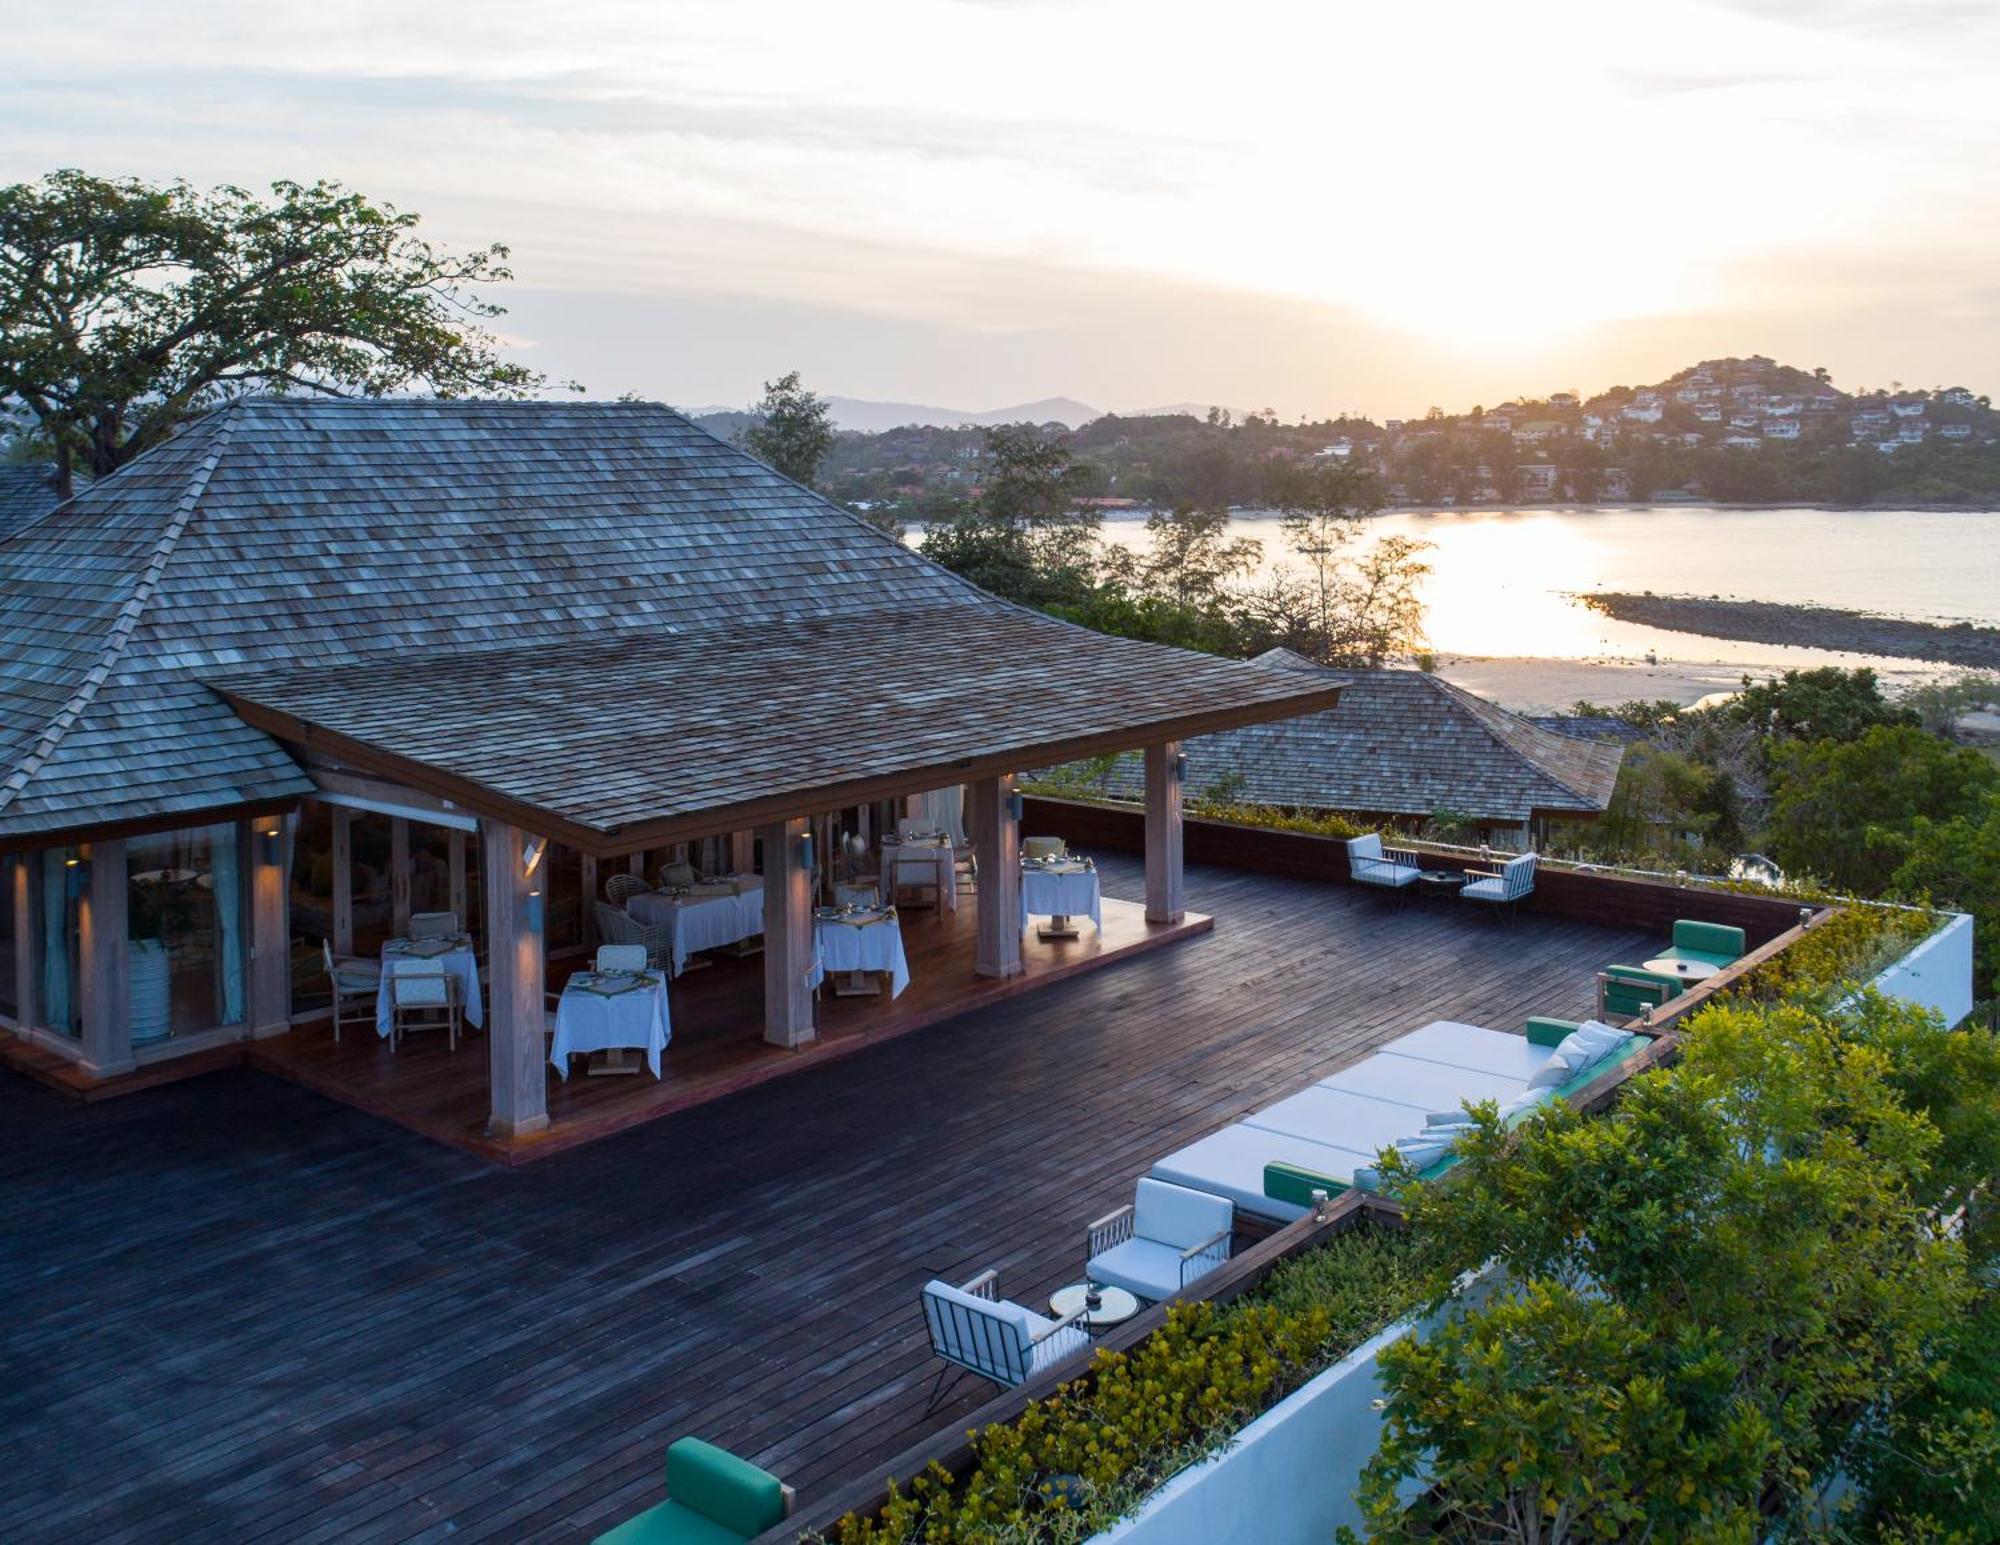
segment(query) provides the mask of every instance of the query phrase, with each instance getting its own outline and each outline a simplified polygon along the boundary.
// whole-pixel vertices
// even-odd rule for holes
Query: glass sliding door
[[[134,837],[127,841],[128,962],[131,1034],[134,1047],[217,1027],[242,1024],[246,1017],[247,923],[242,849],[237,822]]]
[[[333,885],[332,808],[310,799],[303,804],[294,832],[288,878],[290,949],[291,1012],[294,1017],[328,1007],[330,985],[325,971],[324,952],[333,937]]]
[[[49,849],[38,854],[35,917],[39,936],[36,952],[38,976],[36,996],[36,1021],[42,1028],[73,1038],[81,1038],[80,947],[79,927],[81,903],[88,884],[88,870],[76,849]]]

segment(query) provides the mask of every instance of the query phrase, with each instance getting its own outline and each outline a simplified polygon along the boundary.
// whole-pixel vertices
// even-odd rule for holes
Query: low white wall
[[[1955,1026],[1968,1016],[1974,1005],[1973,918],[1968,914],[1952,914],[1946,923],[1876,978],[1872,985],[1885,994],[1940,1012],[1948,1026]]]

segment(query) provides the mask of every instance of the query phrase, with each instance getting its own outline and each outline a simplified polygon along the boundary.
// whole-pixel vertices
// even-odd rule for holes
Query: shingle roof
[[[249,399],[218,412],[74,498],[57,521],[41,521],[0,544],[0,839],[294,798],[312,787],[277,740],[244,722],[206,683],[214,678],[283,675],[287,693],[307,690],[299,674],[370,662],[346,681],[388,678],[389,663],[495,651],[484,666],[458,661],[411,679],[420,718],[497,715],[498,702],[454,697],[452,683],[535,676],[536,657],[613,640],[604,658],[635,648],[729,696],[743,738],[782,747],[798,694],[776,674],[754,695],[731,683],[732,658],[795,623],[903,620],[903,649],[919,660],[943,637],[1009,625],[1008,638],[1076,671],[1080,655],[1137,659],[1117,643],[1040,618],[1030,646],[1019,613],[658,405]],[[1159,703],[1177,678],[1222,705],[1283,703],[1252,669],[1160,650],[1148,668],[1164,674]],[[977,675],[1005,662],[963,650],[955,668]],[[861,743],[873,726],[854,720],[848,738]],[[437,744],[398,720],[396,734]],[[702,640],[676,653],[666,640]]]
[[[1426,673],[1408,670],[1351,671],[1322,667],[1290,651],[1273,650],[1254,662],[1278,673],[1305,675],[1342,686],[1340,701],[1330,710],[1275,723],[1259,724],[1189,739],[1187,786],[1196,793],[1223,782],[1244,802],[1423,817],[1446,810],[1481,820],[1517,822],[1540,812],[1596,813],[1606,807],[1624,748],[1560,736]],[[1125,758],[1109,773],[1109,792],[1136,794],[1141,776],[1136,760]]]
[[[0,540],[31,523],[56,507],[60,499],[52,471],[47,465],[0,465]]]

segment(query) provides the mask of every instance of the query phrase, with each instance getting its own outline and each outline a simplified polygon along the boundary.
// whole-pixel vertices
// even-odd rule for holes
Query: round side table
[[[1122,1323],[1137,1314],[1141,1306],[1138,1298],[1127,1290],[1111,1286],[1098,1287],[1099,1307],[1084,1314],[1075,1322],[1094,1332]],[[1051,1295],[1049,1302],[1050,1311],[1058,1319],[1084,1306],[1091,1285],[1085,1281],[1061,1287]]]

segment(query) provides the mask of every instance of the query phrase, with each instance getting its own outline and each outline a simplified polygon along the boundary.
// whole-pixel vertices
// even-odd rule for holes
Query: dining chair
[[[646,892],[650,888],[642,877],[629,873],[619,873],[611,876],[605,880],[603,890],[608,901],[619,908],[624,907],[632,895]]]
[[[648,965],[646,946],[639,943],[612,943],[600,945],[596,951],[594,964],[597,971],[643,971]]]
[[[1021,849],[1024,858],[1045,860],[1063,858],[1066,853],[1066,840],[1058,836],[1033,836],[1022,838]]]
[[[335,1042],[339,1042],[347,1005],[359,1000],[369,1005],[363,1021],[373,1018],[373,1003],[379,990],[381,966],[378,962],[360,957],[335,955],[328,940],[322,940],[324,964],[331,986]]]
[[[415,1029],[446,1028],[450,1050],[455,1052],[460,1026],[460,1008],[456,978],[434,960],[402,959],[391,961],[390,987],[391,1001],[391,1049],[394,1054],[404,1034]]]
[[[457,938],[461,931],[458,914],[454,911],[414,912],[409,919],[409,937],[413,939],[436,938]]]

